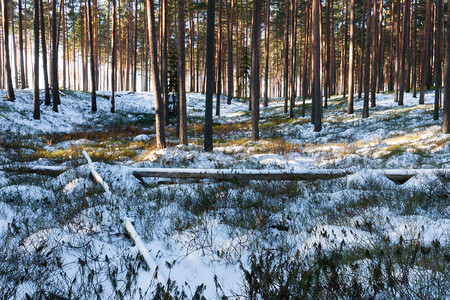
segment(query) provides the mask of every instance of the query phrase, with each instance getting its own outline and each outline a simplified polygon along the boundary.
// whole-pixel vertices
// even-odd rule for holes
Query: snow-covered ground
[[[98,113],[90,113],[90,94],[67,91],[57,113],[42,105],[41,120],[32,120],[32,90],[16,90],[16,102],[0,101],[0,164],[0,236],[2,241],[0,255],[0,292],[12,298],[21,298],[44,291],[67,296],[70,289],[74,295],[111,297],[119,292],[126,298],[151,298],[156,289],[157,279],[166,285],[165,273],[176,284],[164,286],[173,294],[182,291],[192,298],[198,288],[208,300],[224,296],[244,299],[249,286],[244,274],[252,268],[251,255],[268,251],[294,257],[294,253],[305,259],[316,253],[318,244],[323,251],[366,249],[378,249],[384,245],[394,246],[404,243],[431,248],[438,244],[444,253],[450,250],[450,185],[448,179],[426,173],[416,176],[400,185],[368,169],[450,169],[450,135],[441,134],[440,121],[432,121],[433,92],[427,93],[423,106],[407,92],[403,108],[394,103],[392,94],[378,94],[376,106],[368,119],[361,119],[362,99],[355,100],[355,115],[345,114],[345,99],[333,98],[324,112],[323,131],[316,134],[307,116],[288,119],[283,113],[283,99],[272,99],[267,108],[261,108],[261,141],[251,141],[250,118],[247,102],[235,98],[230,106],[222,99],[221,116],[214,116],[214,150],[209,153],[202,150],[202,127],[205,99],[202,94],[188,94],[189,146],[177,146],[173,125],[167,127],[169,148],[154,151],[154,105],[152,93],[117,93],[115,114],[110,113],[109,92],[98,93]],[[215,169],[213,168],[286,170],[307,169],[350,169],[354,175],[328,181],[302,182],[246,182],[183,181],[148,178],[142,182],[131,175],[131,167]],[[155,263],[148,271],[140,260],[137,249],[126,236],[123,221],[132,217],[137,231],[142,237]],[[70,169],[57,177],[20,173],[20,165],[64,165]],[[87,150],[95,160],[94,167],[110,187],[113,194],[107,194],[91,180],[82,150]],[[449,263],[444,261],[437,276],[444,291],[449,287]],[[426,264],[416,263],[411,281],[436,270]],[[362,257],[353,261],[363,269],[369,262]],[[298,117],[302,108],[298,106],[295,112]],[[443,293],[438,288],[431,293]],[[160,276],[154,277],[157,268]]]

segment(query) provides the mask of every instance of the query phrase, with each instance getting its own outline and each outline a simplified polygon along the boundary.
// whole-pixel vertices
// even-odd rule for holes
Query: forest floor
[[[97,114],[90,113],[90,93],[64,91],[58,113],[42,105],[41,120],[32,120],[32,90],[16,90],[16,102],[0,101],[0,294],[10,299],[56,295],[68,298],[163,298],[165,294],[178,298],[261,298],[302,297],[323,298],[428,298],[449,299],[450,293],[450,179],[428,174],[418,175],[402,184],[395,183],[369,169],[450,169],[450,135],[441,134],[441,121],[432,121],[434,92],[427,93],[423,106],[407,92],[402,108],[393,102],[393,94],[377,94],[377,106],[371,109],[369,119],[362,119],[362,99],[355,100],[355,115],[346,115],[346,99],[333,97],[324,113],[322,133],[315,133],[309,119],[311,101],[306,101],[307,117],[301,117],[301,101],[297,100],[294,118],[289,119],[283,112],[283,99],[271,99],[267,108],[261,108],[261,141],[251,141],[251,115],[246,101],[236,99],[228,106],[224,97],[221,103],[221,116],[214,116],[213,134],[214,151],[203,152],[204,94],[188,94],[188,146],[178,146],[175,125],[166,126],[168,148],[155,150],[154,106],[152,93],[117,93],[115,114],[110,114],[108,93],[99,93]],[[287,170],[298,169],[349,169],[355,174],[333,180],[221,182],[206,180],[170,180],[147,178],[142,182],[131,175],[130,167],[261,169]],[[133,218],[135,227],[155,260],[155,265],[145,268],[133,243],[126,235],[123,223],[124,218]],[[26,173],[23,167],[33,165],[66,166],[69,170],[56,177]],[[111,188],[112,194],[106,194],[91,178],[82,150],[87,151],[94,161],[94,167]]]

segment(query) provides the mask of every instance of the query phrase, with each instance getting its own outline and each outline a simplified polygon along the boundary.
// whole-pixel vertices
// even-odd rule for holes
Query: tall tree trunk
[[[195,74],[194,63],[194,45],[195,41],[194,32],[194,23],[192,15],[192,0],[189,0],[189,13],[188,17],[189,29],[189,36],[190,56],[190,64],[189,68],[190,74],[190,84],[189,91],[193,93],[195,85],[195,80],[194,72]]]
[[[196,90],[194,90],[198,93],[200,90],[200,75],[199,71],[200,67],[200,42],[199,17],[199,13],[197,9],[196,16],[196,34],[197,38],[196,49]],[[232,1],[234,0],[230,0]]]
[[[9,40],[9,32],[8,9],[8,0],[1,0],[2,2],[2,8],[3,32],[4,43],[5,55],[5,67],[6,71],[7,89],[7,100],[11,101],[15,101],[15,96],[13,88],[12,80],[11,67],[10,59]]]
[[[63,54],[63,58],[62,62],[63,68],[63,89],[66,89],[66,63],[68,60],[67,61],[66,50],[66,24],[65,9],[65,5],[61,5],[62,14],[61,12],[62,18],[62,38]],[[62,0],[62,4],[64,4],[64,0]]]
[[[369,100],[370,78],[370,70],[371,36],[371,27],[372,15],[371,17],[372,1],[374,0],[364,0],[368,2],[366,6],[367,10],[367,32],[366,49],[365,51],[366,55],[365,59],[364,90],[363,117],[364,118],[369,118]]]
[[[371,103],[371,107],[375,107],[376,105],[376,94],[378,67],[378,40],[377,42],[378,36],[378,11],[377,0],[373,0],[373,9],[374,13],[373,20],[373,35],[372,39],[373,43],[372,52],[373,50],[372,59],[372,64],[371,87],[371,98],[370,96]]]
[[[331,1],[326,1],[326,8],[325,15],[326,13],[325,22],[325,41],[326,45],[325,56],[325,76],[324,99],[324,108],[328,108],[328,99],[330,96],[330,74],[331,76],[330,63],[331,41],[330,23],[331,13]]]
[[[189,142],[187,140],[186,99],[186,77],[185,44],[185,0],[178,0],[178,85],[179,89],[178,93],[179,105],[179,118],[180,122],[179,127],[179,145],[185,145]]]
[[[306,107],[305,101],[307,97],[308,93],[307,91],[308,83],[307,77],[308,75],[308,55],[310,52],[309,42],[310,20],[311,9],[311,4],[310,0],[307,0],[306,7],[306,14],[305,21],[306,25],[305,27],[304,50],[303,72],[302,87],[302,102],[303,100],[302,109],[302,117],[305,117],[305,113]]]
[[[349,114],[353,114],[354,112],[354,76],[354,72],[353,68],[354,62],[354,44],[355,10],[355,0],[351,0],[350,15],[350,35],[349,58],[349,62],[348,85],[348,98],[347,113]]]
[[[227,70],[228,78],[227,82],[228,86],[227,91],[228,95],[227,100],[227,104],[230,105],[232,100],[233,94],[233,10],[234,2],[235,1],[231,0],[231,9],[228,9],[228,3],[226,3],[227,27],[227,40],[228,38],[227,47],[228,52],[227,57]],[[266,29],[267,31],[267,26]]]
[[[392,1],[391,4],[391,15],[390,28],[391,32],[390,33],[390,42],[389,63],[389,73],[388,90],[390,91],[394,90],[394,77],[397,75],[394,75],[394,63],[396,52],[394,52],[394,37],[395,33],[394,26],[394,1]]]
[[[432,0],[426,0],[426,10],[424,35],[423,54],[422,58],[421,85],[419,104],[424,104],[425,92],[426,91],[428,66],[430,61],[429,57],[430,53],[430,46],[429,48],[430,42],[431,20]]]
[[[411,8],[409,9],[408,26],[407,47],[406,62],[406,66],[405,87],[405,91],[409,93],[411,88],[411,35],[412,19],[412,15]],[[412,3],[412,2],[413,1],[409,0],[410,4],[411,7]]]
[[[285,17],[284,38],[284,80],[283,84],[284,90],[284,113],[288,112],[288,91],[289,71],[289,1],[285,1]],[[294,0],[289,0],[292,1]]]
[[[412,60],[413,66],[412,76],[413,80],[412,79],[413,89],[413,98],[417,98],[417,88],[416,90],[417,82],[417,32],[417,0],[415,0],[414,10],[413,25],[414,23],[413,40],[412,46],[413,48],[413,56]]]
[[[115,97],[116,69],[116,14],[117,16],[116,7],[116,0],[112,0],[112,5],[113,9],[112,14],[112,36],[111,49],[112,47],[111,54],[111,108],[111,113],[115,113]]]
[[[33,76],[34,74],[33,81],[33,119],[40,119],[40,111],[39,88],[39,0],[34,0],[34,19],[33,23],[34,33],[34,69]]]
[[[291,50],[290,52],[291,56],[290,61],[291,68],[290,79],[290,97],[289,116],[290,118],[294,117],[293,109],[295,105],[296,92],[295,88],[296,74],[296,49],[297,29],[296,31],[297,23],[297,0],[291,0],[291,33],[290,31],[291,37]]]
[[[27,1],[25,1],[24,4],[24,12],[25,10],[24,17],[24,46],[25,44],[24,53],[24,64],[25,84],[25,88],[28,88],[29,84],[28,83],[28,46],[27,48],[28,42],[27,44],[28,40],[27,20]],[[38,8],[38,6],[35,7]]]
[[[93,21],[91,7],[91,0],[87,0],[87,3],[86,3],[88,11],[87,15],[88,15],[89,37],[91,65],[90,64],[91,78],[91,104],[92,112],[96,113],[97,109],[96,96],[96,78],[95,67],[94,46],[93,24]]]
[[[19,86],[18,81],[19,77],[19,73],[17,65],[17,48],[15,34],[14,15],[13,0],[10,0],[10,4],[11,14],[10,13],[11,21],[11,27],[12,39],[13,53],[14,59],[13,63],[14,69],[14,73],[15,87],[18,88]]]
[[[218,68],[217,72],[216,93],[216,113],[215,111],[216,116],[220,116],[220,104],[221,92],[222,64],[222,1],[224,0],[217,0],[219,1],[218,22],[218,29],[217,50],[217,64]]]
[[[409,30],[408,26],[409,22],[410,2],[410,0],[405,0],[404,6],[403,21],[402,45],[401,65],[400,72],[400,93],[399,98],[398,105],[403,105],[404,103],[405,76],[406,71],[405,64],[406,57],[407,53],[407,39],[409,34]]]
[[[206,78],[206,94],[205,117],[204,142],[204,147],[205,151],[211,152],[213,150],[212,133],[212,108],[214,85],[214,51],[215,45],[214,36],[215,4],[215,0],[208,0],[207,15],[206,43]]]
[[[379,21],[378,28],[378,41],[377,39],[378,47],[378,52],[377,50],[378,58],[378,69],[376,87],[376,91],[379,92],[383,89],[384,89],[383,77],[384,57],[384,52],[383,31],[383,0],[380,0],[379,5],[379,12],[378,14],[379,18],[378,23]]]
[[[259,120],[260,116],[259,105],[260,93],[259,62],[260,36],[260,0],[253,0],[252,23],[252,36],[251,45],[252,49],[251,66],[250,85],[251,83],[250,94],[250,100],[252,104],[252,140],[259,140]]]
[[[444,88],[443,114],[443,124],[442,131],[445,135],[450,133],[450,5],[448,5],[447,17],[446,48],[445,63],[445,67],[444,74],[445,72],[444,81],[445,79]]]
[[[441,46],[442,24],[442,14],[444,10],[442,0],[437,0],[436,5],[436,38],[435,42],[436,47],[435,60],[435,79],[436,77],[435,86],[435,99],[433,119],[438,121],[439,117],[439,110],[441,102],[441,91],[442,79],[441,56]]]
[[[397,0],[397,17],[396,24],[397,22],[396,31],[396,51],[395,69],[394,88],[394,102],[398,102],[398,96],[400,80],[400,74],[399,76],[400,68],[401,54],[400,49],[400,45],[401,41],[400,36],[400,10],[401,12],[400,4],[400,0]]]
[[[358,98],[362,98],[362,93],[364,82],[364,58],[365,52],[364,48],[365,46],[366,30],[365,26],[366,16],[366,9],[367,11],[366,4],[366,0],[363,0],[362,25],[361,49],[360,66],[359,80],[358,93]]]
[[[339,91],[342,95],[344,98],[346,94],[345,85],[346,60],[347,56],[346,54],[347,42],[348,42],[347,37],[348,19],[347,21],[348,15],[348,0],[345,0],[345,12],[342,16],[342,22],[343,26],[341,43],[341,48],[340,75],[340,82]]]
[[[18,15],[19,21],[19,45],[20,63],[21,89],[24,89],[26,86],[25,74],[24,57],[24,47],[23,38],[22,17],[22,0],[18,0],[18,6],[19,12],[18,10],[19,17]]]
[[[133,70],[132,87],[132,91],[136,93],[137,77],[137,48],[138,32],[137,28],[138,20],[138,0],[135,0],[134,19],[134,44],[133,49],[134,53],[133,58]]]
[[[160,20],[162,24],[161,27],[162,31],[161,36],[162,45],[161,62],[161,77],[162,99],[163,104],[161,108],[163,111],[164,119],[164,125],[169,125],[169,102],[168,79],[167,75],[168,71],[168,54],[167,56],[168,48],[167,50],[168,35],[167,28],[168,30],[167,19],[167,0],[161,0],[161,10],[160,14],[161,18]],[[151,37],[149,32],[149,40],[151,46]],[[155,88],[152,92],[156,93]],[[153,51],[151,47],[149,51]],[[152,78],[154,78],[152,73]]]
[[[330,87],[331,93],[330,91],[330,96],[336,94],[336,47],[334,29],[335,31],[334,18],[334,17],[331,17],[331,58],[330,56],[331,62],[331,67],[330,65],[331,70]],[[334,0],[330,0],[331,4],[331,12],[332,16],[334,16]]]
[[[312,45],[313,49],[312,53],[313,57],[313,83],[312,100],[312,104],[314,108],[314,112],[313,116],[314,120],[314,131],[319,133],[322,129],[322,105],[320,72],[321,48],[320,25],[321,20],[320,17],[320,0],[312,0]]]
[[[57,17],[56,0],[52,0],[52,61],[53,59],[52,66],[52,100],[53,104],[52,107],[54,112],[58,112],[58,104],[60,103],[59,98],[58,75],[58,55],[57,24]]]
[[[156,144],[157,148],[165,148],[166,144],[164,126],[164,119],[163,102],[161,98],[161,93],[160,76],[157,55],[156,28],[155,23],[154,0],[147,0],[147,13],[148,25],[149,37],[151,53],[151,73],[153,85],[153,89],[155,101],[155,117],[156,139]]]

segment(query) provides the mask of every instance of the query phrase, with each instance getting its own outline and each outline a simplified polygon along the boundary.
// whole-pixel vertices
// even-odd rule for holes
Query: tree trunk
[[[400,72],[400,93],[399,98],[398,105],[403,105],[404,103],[405,76],[406,71],[405,68],[405,63],[407,52],[407,39],[409,34],[409,30],[408,26],[409,22],[410,0],[405,0],[404,6],[403,21],[402,45],[401,65]]]
[[[371,14],[372,2],[374,0],[367,0],[367,6],[366,4],[367,12],[367,34],[366,47],[365,54],[366,52],[365,63],[364,86],[364,93],[363,114],[363,118],[369,118],[369,100],[370,78],[370,70],[371,36],[371,24],[372,18]]]
[[[331,76],[330,63],[331,41],[330,23],[331,15],[331,1],[326,1],[326,5],[325,30],[325,41],[326,45],[325,62],[325,77],[324,100],[324,108],[328,108],[328,99],[330,96],[330,74]]]
[[[161,0],[161,11],[160,13],[162,26],[161,27],[162,30],[161,35],[162,46],[161,61],[161,77],[162,99],[163,104],[161,108],[163,111],[164,119],[164,125],[169,125],[169,103],[168,80],[167,74],[168,72],[168,58],[167,51],[168,53],[167,44],[168,39],[167,24],[167,0]],[[149,41],[151,46],[151,36],[149,32]],[[152,92],[156,93],[155,88]],[[152,76],[152,80],[154,80],[153,73]],[[153,51],[150,47],[151,53]],[[156,36],[155,39],[156,42]]]
[[[397,22],[396,31],[396,50],[395,48],[396,53],[395,68],[394,89],[394,102],[398,102],[398,96],[400,80],[400,74],[399,76],[400,68],[400,55],[401,57],[400,46],[401,41],[400,38],[400,8],[400,0],[397,0],[397,17],[396,24]]]
[[[412,46],[413,48],[413,56],[412,61],[413,65],[412,78],[413,78],[412,82],[413,88],[413,98],[417,98],[417,88],[416,90],[417,82],[417,32],[417,0],[415,0],[414,11],[414,18],[413,25],[414,23],[413,40]]]
[[[115,87],[116,81],[116,14],[117,16],[116,7],[116,0],[112,0],[113,11],[112,14],[112,42],[111,49],[112,47],[111,54],[111,107],[111,113],[115,113],[115,91],[116,85]]]
[[[18,15],[19,21],[19,45],[20,63],[21,89],[24,89],[26,86],[25,74],[24,57],[24,44],[23,39],[22,18],[22,0],[18,0],[18,6],[19,12],[18,10],[19,17]]]
[[[207,14],[206,45],[206,62],[205,60],[206,68],[206,94],[205,117],[204,142],[204,147],[205,151],[211,152],[213,150],[212,133],[212,108],[214,85],[214,56],[215,40],[214,36],[215,4],[215,0],[208,0]]]
[[[87,0],[88,15],[89,37],[91,65],[90,67],[91,75],[91,105],[92,111],[94,114],[97,110],[96,95],[96,80],[95,67],[94,46],[93,26],[93,22],[91,8],[91,0]]]
[[[138,19],[138,0],[135,0],[134,19],[134,39],[133,54],[134,52],[133,59],[133,70],[132,87],[132,91],[136,93],[137,77],[137,47],[138,33],[137,29]]]
[[[2,8],[3,32],[4,43],[5,55],[5,64],[7,84],[7,100],[9,101],[13,101],[15,100],[15,96],[13,88],[12,80],[11,67],[10,59],[9,40],[9,32],[8,9],[8,0],[1,0],[2,2]]]
[[[426,9],[424,38],[423,51],[422,61],[421,82],[421,88],[420,93],[419,104],[425,104],[424,100],[427,82],[427,78],[428,66],[430,61],[429,57],[430,53],[430,36],[431,20],[432,0],[426,0]]]
[[[14,15],[13,0],[10,0],[10,4],[11,14],[10,13],[11,21],[11,29],[12,39],[13,53],[14,59],[13,63],[14,69],[14,73],[15,87],[18,88],[19,86],[18,82],[19,74],[18,76],[17,57],[17,48],[15,34]]]
[[[259,103],[260,93],[259,62],[260,36],[260,4],[261,0],[253,0],[252,23],[252,36],[251,45],[252,49],[251,64],[251,73],[250,78],[251,82],[250,93],[250,100],[252,104],[252,140],[259,140],[259,117],[260,119]]]
[[[379,12],[378,14],[379,18],[379,22],[378,27],[379,25],[378,34],[378,41],[377,39],[378,45],[378,70],[376,86],[376,91],[379,92],[383,89],[384,89],[383,76],[384,59],[384,55],[383,28],[383,0],[380,0],[379,7]]]
[[[436,7],[436,37],[435,44],[436,42],[435,65],[435,79],[436,77],[435,86],[435,99],[433,119],[438,121],[439,117],[439,110],[441,102],[441,91],[442,79],[441,56],[441,46],[442,24],[442,13],[444,9],[443,5],[442,0],[437,0]]]
[[[364,48],[365,46],[366,30],[365,26],[366,16],[366,10],[367,10],[366,6],[366,2],[367,1],[363,0],[362,25],[361,49],[360,66],[359,80],[358,93],[358,98],[362,98],[362,93],[364,82],[364,58],[365,52]]]
[[[290,31],[291,36],[290,67],[291,65],[290,82],[290,96],[289,115],[290,119],[294,117],[293,109],[295,105],[296,92],[295,88],[296,84],[295,85],[296,77],[296,49],[297,29],[296,31],[297,23],[297,0],[291,0],[291,33]]]
[[[340,80],[339,91],[342,95],[344,98],[346,94],[345,87],[345,75],[346,67],[345,69],[346,63],[346,55],[347,41],[348,43],[347,36],[347,29],[348,23],[347,19],[348,13],[348,0],[345,0],[345,13],[342,14],[342,25],[343,29],[342,30],[341,48],[340,73]],[[343,4],[344,6],[344,1]]]
[[[62,62],[63,68],[63,89],[66,89],[66,63],[68,60],[67,61],[66,50],[66,22],[65,9],[65,5],[63,5],[61,6],[62,14],[61,12],[62,18],[62,38],[63,54],[63,58]],[[64,2],[64,0],[63,0],[62,5]]]
[[[228,0],[226,0],[226,7],[227,29],[227,74],[228,78],[227,83],[228,84],[227,91],[228,95],[227,100],[227,104],[230,105],[232,100],[233,94],[233,37],[233,5],[233,0],[231,0],[231,9],[228,8]]]
[[[289,67],[289,1],[285,1],[285,17],[284,38],[284,81],[283,85],[284,89],[284,113],[288,113],[288,93]],[[289,0],[292,1],[294,0]]]
[[[154,4],[154,0],[147,0],[147,13],[148,25],[149,37],[151,53],[151,73],[153,85],[153,90],[155,101],[155,117],[156,139],[156,144],[157,148],[165,148],[166,144],[164,126],[164,120],[165,118],[163,108],[163,102],[161,98],[161,90],[160,77],[157,54],[156,30],[155,21]]]
[[[194,23],[192,15],[192,0],[189,0],[189,17],[188,15],[189,21],[188,19],[189,25],[189,36],[190,56],[190,64],[189,68],[190,74],[190,85],[189,90],[190,92],[194,92],[195,83],[194,78],[195,80],[194,71],[195,71],[194,66],[194,45],[195,41],[194,32]]]
[[[444,88],[443,114],[443,124],[442,131],[445,135],[450,133],[450,5],[448,5],[447,18],[446,46],[445,65],[445,74],[444,81],[445,79]]]
[[[389,73],[388,90],[390,91],[394,90],[394,77],[397,75],[394,75],[394,62],[395,58],[394,45],[394,37],[395,33],[394,26],[394,1],[392,1],[391,4],[391,12],[390,31],[391,29],[390,36],[390,42],[389,63]]]
[[[179,92],[178,90],[179,110],[179,118],[180,122],[179,127],[179,145],[187,145],[188,141],[187,140],[186,99],[186,74],[185,47],[185,0],[178,0],[178,84]]]
[[[47,47],[45,39],[45,35],[46,33],[45,28],[44,13],[43,4],[43,0],[40,0],[40,6],[39,4],[40,14],[41,40],[42,54],[43,66],[44,84],[45,98],[44,102],[47,106],[51,104],[49,86],[48,72],[47,51]]]
[[[33,119],[40,119],[40,110],[39,87],[39,0],[34,0],[34,19],[33,23],[34,33],[34,69],[33,76],[34,74],[33,81]]]
[[[24,4],[24,12],[25,10],[24,17],[24,46],[25,44],[24,53],[24,64],[25,84],[25,88],[28,88],[29,84],[28,83],[28,49],[27,44],[28,46],[27,32],[28,34],[27,25],[27,1],[25,1]],[[35,7],[38,8],[38,6]]]
[[[218,68],[217,72],[216,93],[216,113],[215,111],[216,116],[220,116],[220,104],[221,92],[222,64],[222,1],[224,0],[217,0],[219,1],[218,22],[218,29],[217,50],[217,64]]]
[[[320,16],[320,0],[313,0],[312,5],[312,32],[313,60],[313,94],[312,92],[313,97],[312,102],[315,109],[314,114],[314,131],[319,133],[322,129],[322,110],[321,87],[320,73],[321,49],[320,24],[321,21]]]
[[[308,55],[310,52],[309,42],[310,20],[310,15],[311,9],[310,11],[311,4],[310,0],[307,0],[306,9],[306,16],[305,21],[306,25],[305,28],[304,49],[303,73],[302,86],[302,102],[303,100],[302,109],[302,117],[305,117],[305,113],[306,107],[305,101],[308,95],[307,90],[308,82],[307,78],[308,72]]]
[[[198,93],[200,90],[200,75],[199,71],[200,67],[200,42],[199,17],[199,12],[197,9],[196,16],[196,33],[197,37],[196,50],[196,90],[194,90]]]
[[[56,0],[52,0],[52,61],[53,59],[52,66],[52,101],[53,103],[52,108],[54,112],[58,112],[58,104],[60,103],[59,98],[58,75],[58,55],[57,22],[57,17]]]
[[[378,37],[378,11],[377,0],[373,0],[373,9],[374,13],[373,20],[373,29],[372,33],[373,35],[372,39],[373,43],[372,52],[373,50],[372,59],[372,63],[371,86],[371,91],[370,89],[371,95],[370,99],[371,103],[371,107],[375,107],[376,105],[376,92],[378,68],[378,43],[377,39]]]
[[[265,11],[265,41],[264,62],[264,91],[263,106],[266,107],[268,106],[268,92],[269,70],[269,50],[270,42],[269,44],[270,32],[270,0],[266,0]]]
[[[349,114],[353,114],[354,112],[354,72],[353,68],[354,62],[354,43],[355,9],[355,0],[351,0],[350,15],[350,35],[349,58],[349,62],[348,85],[348,98],[347,113]]]

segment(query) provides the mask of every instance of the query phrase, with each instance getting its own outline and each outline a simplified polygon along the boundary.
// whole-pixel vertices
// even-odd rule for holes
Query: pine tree
[[[154,0],[147,0],[147,13],[148,25],[149,37],[151,53],[151,73],[153,85],[153,90],[155,101],[155,117],[156,139],[156,144],[157,148],[165,148],[166,144],[164,126],[164,119],[163,102],[161,98],[161,93],[160,76],[157,55],[156,28],[155,23]]]
[[[259,103],[260,95],[259,60],[260,52],[259,54],[260,44],[260,0],[253,0],[252,21],[252,35],[251,44],[252,50],[250,84],[250,99],[252,106],[252,140],[259,140],[259,126],[260,110]]]
[[[15,101],[15,96],[13,88],[12,80],[11,67],[10,57],[9,40],[9,32],[8,9],[8,0],[2,0],[2,10],[3,16],[2,14],[3,26],[3,36],[4,42],[3,44],[5,52],[5,66],[7,85],[7,101]]]
[[[321,48],[320,25],[321,18],[320,17],[320,0],[312,0],[312,32],[313,60],[313,91],[312,95],[313,97],[312,102],[315,109],[314,114],[314,131],[319,132],[322,130],[322,105],[320,72]]]
[[[180,122],[179,127],[179,144],[184,145],[188,143],[187,139],[186,100],[186,80],[185,75],[186,71],[185,52],[185,0],[178,0],[178,84],[179,92],[178,90],[179,108],[179,118]]]
[[[40,110],[39,87],[39,0],[34,0],[34,19],[33,23],[34,33],[34,69],[33,76],[34,74],[33,81],[33,119],[40,119]]]
[[[214,50],[215,46],[214,35],[215,4],[215,0],[208,0],[207,13],[206,45],[206,94],[205,117],[204,142],[204,147],[205,151],[211,152],[213,150],[212,133],[212,108],[214,85]]]

